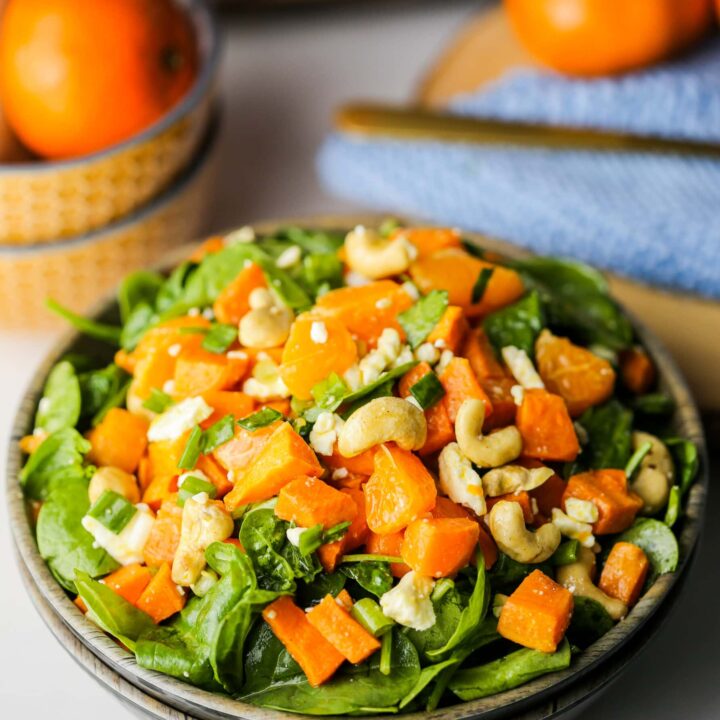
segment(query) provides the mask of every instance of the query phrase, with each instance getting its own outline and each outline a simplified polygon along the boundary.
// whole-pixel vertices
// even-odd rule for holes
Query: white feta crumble
[[[168,379],[163,385],[162,389],[166,394],[173,395],[176,389],[176,385],[174,379]]]
[[[432,343],[426,342],[420,345],[415,351],[415,358],[420,362],[425,362],[430,365],[434,365],[440,358],[440,352]]]
[[[525,389],[544,389],[544,384],[526,351],[513,346],[504,346],[501,351],[502,356],[511,373],[518,383]]]
[[[300,546],[300,542],[303,535],[309,529],[301,527],[292,527],[287,529],[286,534],[287,539],[293,546],[298,547]]]
[[[309,443],[315,452],[325,456],[329,456],[333,454],[334,445],[337,441],[339,433],[344,425],[344,421],[337,415],[331,412],[325,411],[319,415],[309,435]]]
[[[302,259],[302,252],[299,246],[293,245],[282,252],[278,257],[276,261],[276,267],[283,269],[289,268],[297,264]]]
[[[419,300],[420,296],[419,290],[415,284],[411,281],[406,281],[401,285],[401,289],[414,301]]]
[[[148,440],[152,442],[167,440],[174,440],[182,436],[186,432],[210,417],[214,410],[207,404],[203,398],[198,396],[186,399],[170,407],[163,413],[155,417],[151,423],[147,434]]]
[[[435,624],[436,619],[431,598],[431,594],[435,584],[432,578],[420,575],[412,571],[404,575],[395,587],[381,596],[380,604],[384,614],[389,618],[404,626],[420,631],[427,630]]]
[[[182,349],[182,345],[179,343],[175,343],[170,345],[167,350],[168,354],[172,357],[177,357],[181,353]]]
[[[524,398],[525,390],[522,385],[516,384],[511,387],[510,392],[515,405],[519,407],[523,404]]]
[[[340,467],[342,468],[337,468],[333,471],[331,476],[333,480],[341,480],[348,477],[349,473],[348,469],[344,467]]]
[[[594,538],[591,525],[586,523],[577,521],[570,517],[558,508],[553,508],[552,513],[552,523],[557,527],[561,534],[571,539],[578,540],[583,547],[592,548],[595,544],[595,538]]]
[[[598,521],[599,517],[599,511],[597,506],[591,501],[573,497],[569,497],[565,502],[565,511],[568,516],[574,520],[587,523],[594,523]]]
[[[311,323],[310,334],[311,341],[316,344],[325,344],[328,340],[328,332],[327,327],[323,321],[314,321]]]
[[[348,271],[345,275],[345,282],[347,286],[352,287],[360,287],[369,284],[371,280],[357,272],[353,271]]]
[[[239,243],[251,243],[255,241],[256,237],[254,229],[250,226],[244,226],[231,232],[224,237],[224,244],[227,246]]]
[[[251,397],[262,400],[281,399],[289,397],[290,393],[280,374],[278,365],[265,353],[258,353],[258,361],[253,368],[252,376],[243,383],[243,392]]]
[[[375,303],[376,309],[380,310],[389,309],[392,305],[392,301],[388,298],[379,298]]]
[[[47,397],[43,397],[39,402],[38,407],[38,412],[42,414],[48,413],[52,404],[51,399]]]
[[[144,562],[143,551],[155,520],[153,514],[147,507],[135,506],[137,511],[125,527],[117,534],[113,533],[95,518],[85,514],[81,521],[82,527],[93,536],[95,545],[103,549],[121,565],[127,565]]]
[[[441,375],[445,370],[453,359],[454,358],[454,354],[451,350],[447,349],[440,354],[440,358],[437,365],[435,370],[438,375]]]
[[[190,317],[197,317],[199,316],[201,311],[199,307],[193,307],[188,310],[187,315]]]
[[[462,452],[458,444],[454,442],[444,447],[439,457],[439,484],[442,491],[454,502],[468,508],[479,516],[486,515],[487,507],[481,478],[472,466],[471,462]]]

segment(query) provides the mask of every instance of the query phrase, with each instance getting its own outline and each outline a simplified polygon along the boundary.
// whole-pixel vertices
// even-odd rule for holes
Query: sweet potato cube
[[[207,392],[228,390],[235,386],[243,377],[247,370],[249,362],[248,357],[236,357],[230,358],[225,355],[209,352],[201,348],[184,351],[177,359],[174,375],[175,388],[173,393],[178,397],[193,397]]]
[[[305,612],[301,609],[287,596],[283,596],[266,606],[262,613],[264,619],[287,650],[304,671],[310,684],[316,687],[329,680],[346,658],[309,622]]]
[[[280,421],[273,424],[251,431],[236,425],[232,439],[212,451],[212,455],[219,464],[236,478],[242,475],[255,458],[262,450],[274,432],[280,426]]]
[[[112,408],[106,414],[102,421],[90,431],[88,438],[91,444],[89,459],[98,466],[112,466],[117,467],[129,473],[135,472],[147,446],[147,436],[148,424],[147,420],[124,409],[118,408]]]
[[[612,548],[605,563],[599,582],[599,588],[608,595],[619,600],[630,606],[634,605],[637,601],[643,588],[649,569],[649,561],[644,551],[635,544],[624,542],[618,542]]]
[[[290,482],[280,490],[275,510],[277,517],[307,528],[320,524],[326,529],[347,521],[352,521],[357,514],[357,508],[353,499],[345,493],[314,477],[300,477]]]
[[[186,599],[172,580],[170,564],[164,563],[143,591],[136,603],[137,607],[145,612],[157,623],[168,618],[183,609]]]
[[[173,500],[167,500],[161,505],[143,550],[144,561],[150,567],[160,567],[166,563],[172,565],[180,539],[183,509]]]
[[[213,414],[200,425],[204,428],[209,427],[216,422],[229,414],[237,420],[252,414],[255,408],[255,400],[241,391],[213,390],[202,394],[203,399],[213,410]]]
[[[178,467],[181,458],[186,446],[189,435],[189,431],[177,438],[172,440],[163,440],[149,443],[148,448],[148,457],[150,465],[150,476],[154,479],[158,477],[178,475],[184,471]]]
[[[346,659],[354,664],[361,663],[380,648],[380,642],[363,628],[349,613],[342,603],[337,601],[332,595],[328,594],[321,602],[313,607],[307,614],[307,619],[334,648]]]
[[[502,609],[497,628],[500,635],[511,641],[529,648],[548,653],[555,652],[569,625],[573,608],[573,598],[572,593],[555,582],[541,571],[536,569],[528,575],[508,599]]]
[[[137,563],[134,563],[129,565],[121,567],[103,579],[103,583],[129,602],[135,604],[144,590],[147,586],[152,578],[152,572],[146,567]]]
[[[593,502],[598,507],[599,519],[593,525],[593,532],[597,535],[619,533],[630,527],[643,504],[642,498],[628,490],[626,472],[615,469],[602,469],[575,475],[569,479],[563,495],[563,509],[565,509],[565,502],[569,497],[573,497]]]
[[[451,422],[455,422],[459,410],[465,399],[472,398],[482,400],[485,406],[485,414],[486,418],[492,417],[493,407],[491,402],[474,373],[467,359],[459,357],[453,357],[439,377],[440,381],[444,388],[446,393],[443,399]]]
[[[261,267],[256,263],[249,263],[222,291],[213,304],[213,311],[219,322],[230,324],[238,324],[244,315],[250,310],[249,299],[251,293],[254,289],[267,287],[264,273]]]
[[[387,534],[380,534],[370,531],[365,546],[365,552],[369,554],[384,555],[394,557],[401,557],[402,549],[404,538],[404,531],[400,531]],[[399,579],[412,570],[406,563],[390,563],[390,569],[393,576]]]
[[[578,455],[580,448],[574,427],[564,400],[559,396],[542,389],[525,390],[523,401],[517,413],[517,426],[522,436],[523,444],[523,454],[528,457],[552,461],[572,461]]]
[[[277,495],[282,488],[295,478],[306,476],[319,476],[324,472],[310,446],[298,435],[289,423],[282,423],[277,428],[243,474],[237,478],[233,489],[224,499],[227,508],[231,512],[242,505],[252,502],[261,502]]]
[[[479,526],[477,522],[468,518],[424,518],[415,521],[407,527],[402,548],[402,557],[406,564],[419,574],[437,578],[451,576],[470,563],[479,538]]]
[[[435,344],[440,342],[443,349],[448,349],[456,353],[461,345],[469,328],[467,320],[461,307],[450,305],[446,309],[443,315],[438,323],[427,337],[427,342]]]

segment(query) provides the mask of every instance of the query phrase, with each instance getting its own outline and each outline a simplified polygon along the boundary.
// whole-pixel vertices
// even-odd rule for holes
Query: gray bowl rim
[[[212,87],[218,69],[222,46],[220,35],[215,13],[205,0],[180,0],[181,6],[191,19],[196,37],[200,45],[202,65],[199,72],[191,88],[179,102],[157,120],[140,132],[127,139],[102,150],[62,160],[39,160],[5,164],[0,164],[0,178],[6,178],[14,175],[41,174],[67,170],[82,165],[98,161],[141,144],[162,133],[197,107]]]
[[[658,368],[661,388],[670,394],[676,402],[674,425],[679,435],[695,442],[699,449],[700,467],[697,478],[687,497],[681,533],[678,538],[681,556],[677,571],[659,577],[626,618],[593,645],[575,658],[568,669],[538,678],[517,688],[490,697],[438,709],[431,712],[414,712],[403,715],[410,720],[445,719],[452,720],[483,719],[506,717],[557,695],[587,676],[620,651],[657,612],[688,566],[702,530],[709,478],[706,442],[697,407],[677,366],[659,340],[626,310],[641,340],[650,352]],[[83,615],[53,577],[38,551],[24,499],[17,479],[22,465],[22,454],[18,446],[19,439],[30,431],[45,380],[51,368],[80,338],[80,334],[71,329],[61,338],[36,371],[25,393],[12,427],[6,466],[6,489],[10,527],[18,553],[44,598],[72,631],[98,658],[121,676],[150,695],[184,712],[202,711],[205,717],[253,720],[283,720],[308,716],[258,707],[220,694],[199,689],[166,675],[139,667],[132,656]],[[260,235],[269,234],[280,227],[295,224],[326,229],[346,229],[360,223],[368,225],[379,222],[378,216],[301,218],[251,224]],[[526,252],[506,243],[470,233],[464,233],[469,240],[508,257],[528,256]],[[117,305],[113,295],[100,302],[90,316],[99,318]],[[180,248],[157,267],[170,269],[188,253]],[[366,716],[376,720],[386,720],[386,716]]]

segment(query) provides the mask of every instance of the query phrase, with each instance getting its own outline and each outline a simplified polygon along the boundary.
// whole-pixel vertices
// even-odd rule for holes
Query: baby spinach
[[[92,425],[98,424],[109,410],[114,407],[118,407],[124,404],[126,394],[131,378],[125,371],[113,363],[112,363],[104,368],[80,373],[78,378],[82,400],[81,407],[81,417],[91,420]]]
[[[530,357],[534,357],[535,342],[545,323],[540,299],[537,292],[533,291],[515,303],[490,314],[485,318],[483,326],[488,337],[496,351],[499,355],[503,347],[514,346],[525,351]]]
[[[676,477],[679,481],[681,495],[684,495],[690,488],[696,476],[699,466],[699,456],[697,447],[693,442],[677,437],[665,438],[664,442],[670,451],[674,461],[676,473]]]
[[[51,434],[65,428],[74,428],[80,416],[81,404],[80,385],[73,365],[67,361],[61,361],[55,365],[48,377],[43,390],[43,396],[39,403],[35,419],[35,428]]]
[[[109,587],[93,579],[85,572],[77,570],[75,574],[75,584],[78,593],[88,608],[88,614],[101,628],[120,641],[131,650],[134,650],[135,643],[141,636],[154,628],[153,620],[144,612],[138,609]]]
[[[583,449],[580,461],[592,469],[612,468],[621,469],[625,468],[632,454],[631,441],[633,415],[631,411],[623,406],[619,401],[612,399],[604,404],[589,409],[580,418],[580,423],[588,435],[588,443]]]
[[[657,576],[674,571],[677,567],[679,560],[679,549],[676,537],[670,528],[661,521],[650,518],[641,518],[636,520],[630,528],[614,538],[616,542],[628,542],[636,545],[644,551],[648,558],[651,568],[646,586],[652,584]]]
[[[50,485],[46,499],[39,513],[36,532],[38,546],[41,556],[45,559],[53,574],[63,587],[72,592],[76,591],[74,580],[76,570],[87,573],[90,577],[98,577],[108,574],[118,567],[116,561],[102,548],[95,547],[93,536],[82,527],[81,520],[89,508],[88,482],[80,468],[75,467],[70,471],[66,469],[62,475],[55,478]]]
[[[158,322],[158,317],[152,305],[146,302],[140,302],[133,308],[123,326],[120,336],[120,343],[123,349],[127,351],[133,351],[147,331]]]
[[[613,628],[615,623],[603,606],[593,599],[577,595],[574,599],[574,607],[571,622],[567,632],[568,641],[577,647],[584,649],[591,645]]]
[[[548,575],[552,576],[552,569],[549,563],[537,564],[530,564],[520,563],[514,560],[504,553],[498,552],[498,558],[491,571],[488,573],[491,585],[494,591],[507,593],[511,592],[532,572],[536,569],[539,569]]]
[[[270,407],[266,407],[239,420],[238,425],[249,432],[253,432],[258,429],[265,427],[282,418],[282,413]]]
[[[363,664],[343,666],[330,681],[317,688],[310,686],[305,675],[264,622],[252,632],[248,642],[249,648],[246,656],[245,675],[247,682],[240,695],[241,699],[263,707],[292,712],[316,715],[337,715],[395,711],[396,706],[414,688],[420,673],[420,665],[414,645],[401,633],[393,631],[391,671],[387,676],[379,671],[380,653],[376,653]]]
[[[137,306],[141,304],[145,304],[151,307],[155,306],[158,293],[165,283],[165,278],[158,273],[141,269],[125,277],[118,289],[118,303],[122,322],[126,323]]]
[[[400,710],[404,709],[432,683],[444,670],[457,667],[460,662],[460,658],[452,656],[444,661],[427,666],[422,669],[414,686],[402,700],[399,705]]]
[[[302,580],[297,584],[296,601],[301,607],[308,607],[320,601],[328,594],[336,597],[344,587],[347,579],[346,575],[340,572],[330,573],[321,572],[313,579],[309,581]]]
[[[238,336],[238,328],[234,325],[219,323],[214,323],[202,341],[202,348],[214,354],[224,354],[235,341]]]
[[[120,345],[121,328],[94,321],[73,312],[52,299],[48,299],[45,304],[50,310],[61,317],[80,332],[88,336],[113,345]]]
[[[344,240],[344,234],[336,232],[304,229],[296,226],[290,226],[280,230],[276,235],[277,237],[288,240],[292,243],[300,247],[307,253],[311,255],[326,254],[334,254],[342,247]]]
[[[632,399],[630,404],[632,409],[637,413],[641,415],[654,416],[668,416],[672,414],[675,408],[675,403],[672,397],[663,393],[652,393],[638,396]]]
[[[379,597],[390,590],[393,584],[393,578],[390,569],[390,564],[385,562],[359,562],[342,565],[340,567],[340,572],[360,585],[363,589],[376,596]]]
[[[462,595],[456,588],[452,588],[438,599],[433,601],[433,606],[436,620],[435,624],[426,630],[421,631],[410,629],[406,630],[407,635],[413,643],[421,656],[431,660],[430,653],[438,651],[446,646],[458,626],[463,612],[467,606],[468,601],[467,597]]]
[[[520,272],[527,286],[536,290],[541,299],[549,328],[587,345],[596,344],[619,350],[629,346],[634,338],[631,324],[608,293],[607,284],[601,274],[584,264],[569,260],[540,257],[530,257],[512,263],[513,267]]]
[[[398,315],[398,320],[406,334],[408,342],[413,349],[422,344],[435,327],[442,317],[448,305],[448,293],[444,290],[433,290],[421,298],[411,307]]]
[[[42,500],[46,498],[51,480],[67,472],[82,476],[84,473],[82,467],[83,457],[90,449],[90,443],[75,430],[71,428],[66,428],[49,435],[31,455],[22,470],[20,476],[20,483],[27,498],[38,500]]]
[[[433,371],[427,373],[419,380],[410,387],[410,392],[423,410],[430,408],[442,399],[445,394],[445,390],[438,377]]]
[[[185,286],[199,265],[191,261],[185,261],[176,267],[167,278],[164,283],[160,288],[155,298],[154,306],[157,313],[163,313],[173,306],[183,294]]]
[[[343,264],[335,253],[307,254],[303,259],[298,280],[303,287],[313,298],[317,298],[323,290],[337,289],[343,285]]]
[[[449,689],[462,700],[469,701],[493,695],[519,686],[542,675],[569,667],[571,660],[571,651],[569,642],[564,639],[555,653],[545,653],[525,648],[509,654],[499,659],[477,667],[459,670],[450,681]]]
[[[480,272],[472,290],[471,299],[472,303],[475,304],[479,303],[483,298],[489,282],[494,272],[494,268],[490,267],[483,267]]]

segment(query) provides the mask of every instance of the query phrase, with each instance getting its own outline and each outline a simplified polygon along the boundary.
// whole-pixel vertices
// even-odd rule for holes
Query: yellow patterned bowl
[[[102,229],[50,244],[29,246],[0,246],[0,329],[25,329],[59,327],[64,324],[46,308],[45,300],[51,298],[76,312],[83,313],[100,297],[105,295],[129,272],[152,264],[172,248],[197,238],[203,228],[204,214],[211,196],[215,166],[215,143],[219,124],[216,111],[194,157],[175,182],[155,199],[138,211]]]
[[[213,107],[219,52],[217,29],[213,17],[204,0],[179,0],[191,17],[199,44],[201,64],[197,79],[187,96],[166,115],[138,135],[106,150],[79,158],[54,162],[28,162],[0,166],[0,245],[25,245],[52,242],[86,233],[118,220],[144,205],[168,187],[195,155],[205,134]]]

